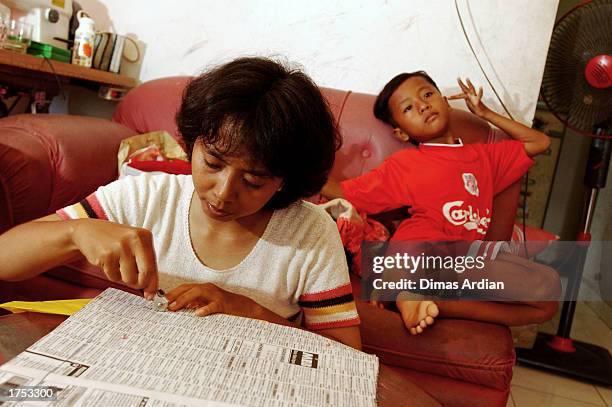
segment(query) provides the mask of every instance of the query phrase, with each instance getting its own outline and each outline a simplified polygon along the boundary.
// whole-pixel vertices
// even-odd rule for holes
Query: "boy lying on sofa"
[[[485,253],[483,241],[491,218],[493,197],[518,180],[533,164],[532,157],[547,150],[550,142],[546,135],[493,112],[482,101],[482,87],[477,91],[471,82],[458,80],[462,93],[447,98],[442,95],[434,81],[423,71],[396,75],[383,89],[375,102],[374,113],[377,118],[394,127],[393,135],[402,141],[417,144],[418,148],[401,150],[388,158],[377,168],[359,177],[339,183],[330,179],[321,192],[328,199],[344,198],[351,202],[361,213],[374,214],[409,205],[410,217],[401,223],[390,241],[473,241]],[[486,278],[505,282],[505,294],[514,299],[529,290],[531,301],[426,301],[416,294],[404,292],[397,296],[396,303],[405,325],[412,334],[419,334],[439,316],[472,319],[509,325],[521,325],[549,320],[556,311],[560,288],[559,278],[554,270],[504,251],[505,242],[496,242],[486,250]],[[449,128],[450,106],[447,99],[464,99],[471,112],[505,131],[513,140],[487,144],[465,144]],[[456,207],[450,212],[449,205]]]

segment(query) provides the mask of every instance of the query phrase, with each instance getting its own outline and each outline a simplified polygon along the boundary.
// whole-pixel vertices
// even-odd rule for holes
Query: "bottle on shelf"
[[[75,33],[75,38],[72,53],[72,64],[78,65],[86,67],[91,67],[92,61],[94,42],[95,35],[94,20],[87,16],[87,14],[81,10],[77,14],[77,18],[79,22],[79,25]]]

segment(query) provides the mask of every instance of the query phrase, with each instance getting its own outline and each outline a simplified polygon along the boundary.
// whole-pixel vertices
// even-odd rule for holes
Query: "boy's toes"
[[[427,307],[427,315],[433,319],[433,318],[437,317],[439,313],[439,309],[436,303],[435,302],[431,302]]]
[[[437,305],[435,302],[427,300],[416,300],[412,299],[408,300],[407,298],[418,298],[415,296],[408,293],[401,300],[399,295],[396,304],[406,327],[412,335],[417,335],[422,333],[429,325],[433,324],[435,317],[440,313]]]

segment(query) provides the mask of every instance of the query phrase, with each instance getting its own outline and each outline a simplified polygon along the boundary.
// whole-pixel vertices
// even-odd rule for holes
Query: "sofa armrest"
[[[402,321],[399,313],[381,309],[364,302],[361,296],[362,281],[351,275],[351,282],[359,315],[361,319],[360,331],[362,339],[363,351],[377,355],[382,363],[467,382],[493,389],[505,391],[509,388],[515,359],[514,347],[508,327],[489,323],[457,319],[438,318],[433,327],[429,328],[422,334],[414,336],[409,334]]]
[[[98,118],[56,115],[18,115],[0,119],[0,233],[13,226],[48,214],[71,203],[79,201],[100,186],[109,183],[117,177],[117,155],[118,147],[122,139],[132,136],[134,131],[111,121]]]

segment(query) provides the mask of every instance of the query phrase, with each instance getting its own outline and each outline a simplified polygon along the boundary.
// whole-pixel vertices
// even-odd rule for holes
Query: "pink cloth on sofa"
[[[341,237],[342,243],[346,251],[350,254],[349,270],[360,277],[361,275],[362,243],[366,242],[387,241],[390,235],[388,231],[381,223],[369,218],[364,214],[359,212],[347,201],[343,199],[335,199],[329,202],[321,196],[319,203],[335,219]]]

